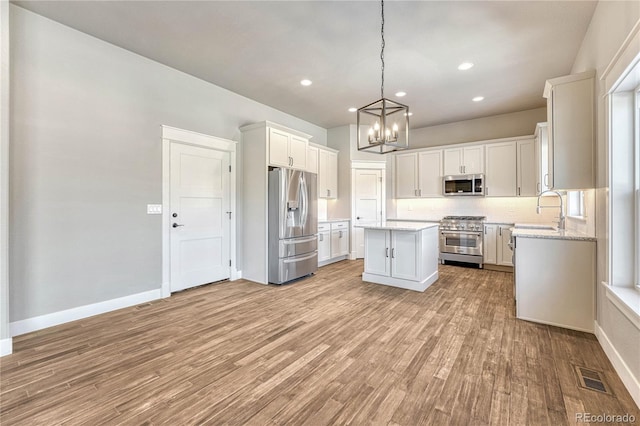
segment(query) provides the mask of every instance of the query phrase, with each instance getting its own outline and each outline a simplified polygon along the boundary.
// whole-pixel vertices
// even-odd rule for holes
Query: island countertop
[[[356,225],[356,227],[367,229],[393,230],[404,231],[419,231],[430,228],[439,226],[438,223],[416,222],[404,222],[388,221],[383,223],[364,225]]]

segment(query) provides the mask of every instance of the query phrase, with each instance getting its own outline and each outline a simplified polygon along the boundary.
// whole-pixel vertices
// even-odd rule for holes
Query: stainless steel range
[[[440,222],[440,260],[444,265],[447,261],[451,261],[477,264],[481,269],[483,265],[483,254],[484,216],[445,216]]]

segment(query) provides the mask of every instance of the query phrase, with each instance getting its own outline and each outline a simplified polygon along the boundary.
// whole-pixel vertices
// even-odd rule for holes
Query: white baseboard
[[[14,322],[9,323],[11,336],[15,336],[85,318],[104,313],[124,308],[159,299],[163,296],[161,289],[156,289],[119,298],[82,306]]]
[[[640,381],[634,375],[613,345],[605,333],[595,320],[595,334],[605,353],[611,362],[615,370],[620,377],[623,383],[629,392],[636,404],[640,407]]]
[[[4,339],[0,339],[0,357],[12,354],[13,350],[12,345],[12,338],[6,338]]]

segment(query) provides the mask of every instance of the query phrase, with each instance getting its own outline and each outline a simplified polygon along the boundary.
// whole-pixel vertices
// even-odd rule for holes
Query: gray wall
[[[574,63],[571,73],[576,73],[592,69],[596,70],[596,193],[597,276],[597,283],[608,282],[610,262],[608,255],[608,247],[609,241],[607,215],[609,204],[608,150],[606,134],[606,124],[605,91],[600,78],[620,47],[640,18],[640,2],[628,1],[630,2],[599,2],[596,8],[589,27]],[[605,289],[601,285],[597,285],[597,321],[602,329],[634,375],[640,381],[640,332],[607,298]]]
[[[527,135],[533,135],[537,122],[547,122],[546,107],[463,121],[416,129],[410,132],[410,148],[420,148],[486,140]],[[543,87],[540,87],[540,98],[542,98]]]
[[[167,125],[239,141],[239,127],[252,122],[270,120],[313,135],[313,142],[326,146],[326,130],[279,111],[94,38],[12,5],[10,9],[11,31],[10,278],[10,322],[160,288],[161,284],[161,216],[146,215],[146,203],[161,203],[161,125]]]

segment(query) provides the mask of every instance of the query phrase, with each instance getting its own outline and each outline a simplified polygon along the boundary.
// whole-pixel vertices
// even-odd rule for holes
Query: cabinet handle
[[[548,178],[549,178],[549,174],[547,174],[549,173],[545,174],[544,179],[544,185],[547,187],[549,187]]]
[[[387,247],[385,250],[385,257],[387,257],[388,259],[389,255],[389,250]]]
[[[323,240],[323,234],[320,234],[319,237],[319,241],[322,242]]]
[[[330,195],[330,191],[331,190],[327,189],[327,197],[331,196]]]
[[[486,236],[487,232],[487,226],[484,226],[484,233]]]
[[[499,235],[502,236],[502,227],[499,227]]]
[[[540,182],[537,182],[537,191],[535,191],[539,194],[541,191],[541,186]]]
[[[485,195],[488,195],[489,193],[489,188],[487,187],[485,187]]]
[[[521,194],[521,189],[522,188],[518,187],[518,196],[522,195]]]
[[[339,230],[339,238],[342,238],[342,230]]]
[[[417,195],[421,196],[421,189],[417,190],[419,191],[419,194]]]
[[[418,190],[416,189],[414,189],[414,196],[418,196]]]
[[[391,258],[394,258],[395,257],[394,254],[395,249],[393,247],[391,250]]]

